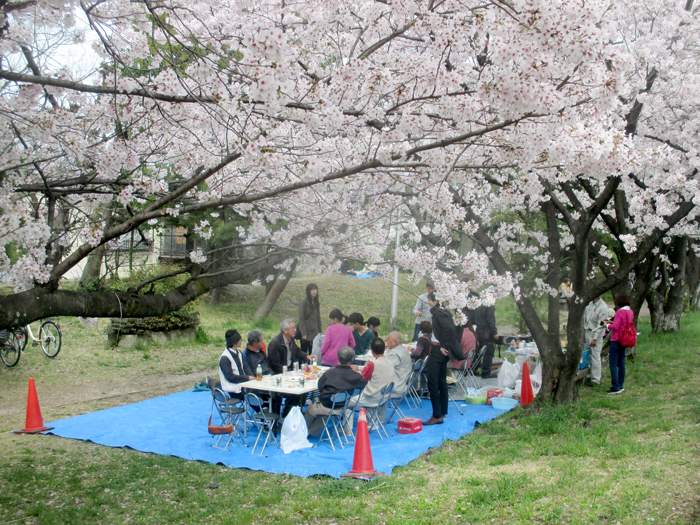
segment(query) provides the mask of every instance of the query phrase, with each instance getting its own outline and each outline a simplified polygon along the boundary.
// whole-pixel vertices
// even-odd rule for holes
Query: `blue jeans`
[[[416,342],[421,334],[420,330],[420,326],[419,324],[415,324],[415,326],[413,338],[413,342]]]
[[[612,384],[612,389],[616,391],[624,388],[625,372],[626,372],[625,365],[625,347],[619,344],[619,341],[611,341],[609,349],[609,362]]]

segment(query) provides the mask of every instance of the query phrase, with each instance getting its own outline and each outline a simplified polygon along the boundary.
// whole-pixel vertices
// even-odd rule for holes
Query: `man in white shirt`
[[[394,385],[391,397],[393,399],[398,399],[402,397],[407,388],[407,383],[413,371],[413,366],[411,356],[407,349],[403,346],[401,332],[395,331],[389,334],[385,339],[385,343],[387,349],[385,353],[386,359],[392,363],[394,367]],[[386,414],[386,404],[379,411],[380,420],[384,421]]]
[[[432,321],[432,316],[430,312],[430,306],[428,303],[428,294],[435,291],[435,287],[433,281],[429,280],[426,283],[426,293],[419,296],[413,310],[414,315],[416,315],[413,342],[417,341],[420,334],[420,323],[425,320]]]
[[[608,317],[608,307],[601,297],[597,297],[587,305],[584,314],[584,341],[585,345],[590,347],[590,371],[589,380],[585,385],[594,387],[600,385],[601,375],[601,352],[603,341],[605,327],[602,321]]]

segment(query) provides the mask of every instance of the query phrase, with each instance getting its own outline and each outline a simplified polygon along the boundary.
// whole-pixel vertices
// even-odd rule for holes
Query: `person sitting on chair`
[[[232,398],[243,399],[243,395],[239,384],[256,379],[246,360],[238,349],[241,343],[241,336],[239,332],[235,330],[229,330],[225,333],[226,347],[219,360],[219,369],[220,381],[222,390],[228,393]]]
[[[372,374],[361,396],[353,396],[348,404],[348,408],[345,413],[345,426],[346,434],[351,434],[354,419],[353,415],[356,404],[373,407],[378,405],[382,399],[382,395],[381,391],[390,383],[394,381],[395,372],[393,363],[385,357],[385,342],[380,338],[375,338],[371,344],[371,353],[374,358]]]
[[[339,365],[330,369],[323,374],[318,381],[319,400],[307,408],[305,415],[309,435],[318,436],[322,429],[323,423],[321,416],[328,416],[331,412],[332,405],[331,396],[341,392],[353,393],[354,389],[363,389],[368,381],[350,366],[355,356],[354,350],[347,346],[339,349],[338,354]]]
[[[262,375],[272,375],[273,372],[268,359],[264,352],[262,350],[263,338],[262,331],[258,329],[254,329],[249,332],[247,338],[248,344],[244,353],[244,358],[249,364],[251,371],[256,372],[258,364],[260,365],[262,370]]]
[[[270,341],[268,348],[268,358],[274,374],[281,374],[285,365],[291,370],[294,362],[298,362],[301,366],[308,361],[312,361],[312,357],[308,355],[298,347],[294,339],[296,328],[293,318],[285,318],[280,325],[281,332]],[[278,395],[273,402],[273,409],[276,413],[281,413],[282,418],[286,417],[293,406],[298,406],[303,407],[306,401],[307,394],[290,394],[284,396],[285,400],[284,410],[280,412],[281,401]]]
[[[413,366],[411,357],[408,351],[402,343],[402,337],[400,332],[394,331],[387,336],[385,342],[387,350],[385,353],[386,357],[394,366],[394,385],[391,396],[392,399],[400,399],[404,394],[408,386],[407,383],[413,371]],[[384,422],[386,411],[386,405],[380,408],[379,415],[380,419]]]
[[[298,362],[301,365],[311,360],[311,357],[301,350],[297,345],[294,339],[296,332],[296,326],[292,318],[285,318],[280,325],[280,333],[271,340],[268,346],[268,356],[269,362],[274,374],[281,374],[283,371],[283,366],[287,366],[290,371],[294,362]]]

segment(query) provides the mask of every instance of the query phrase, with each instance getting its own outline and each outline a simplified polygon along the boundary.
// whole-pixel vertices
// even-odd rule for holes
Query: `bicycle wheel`
[[[0,358],[7,367],[13,367],[18,363],[20,356],[20,350],[19,341],[13,330],[9,330],[5,342],[0,345]]]
[[[27,343],[28,339],[28,334],[27,327],[22,327],[17,329],[15,333],[17,337],[20,350],[23,353],[26,348]]]
[[[57,356],[61,348],[61,332],[59,327],[52,321],[46,321],[41,324],[39,335],[39,340],[43,351],[48,357],[52,358]]]

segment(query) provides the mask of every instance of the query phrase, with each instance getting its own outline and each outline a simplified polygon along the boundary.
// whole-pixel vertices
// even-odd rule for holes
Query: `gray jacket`
[[[432,315],[430,311],[430,306],[428,302],[428,293],[423,293],[425,294],[420,295],[417,300],[413,310],[414,315],[416,315],[415,324],[419,325],[424,320],[432,322]]]
[[[594,339],[597,341],[601,341],[605,330],[604,326],[601,326],[600,322],[608,317],[608,307],[604,301],[601,299],[596,302],[592,301],[586,306],[584,313],[584,326],[586,342],[587,343]]]

